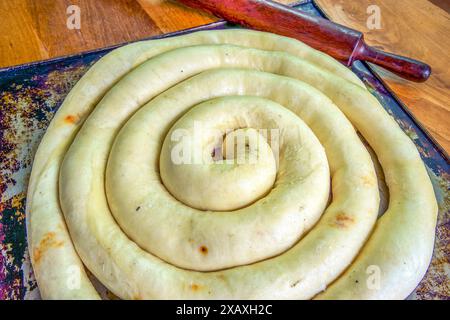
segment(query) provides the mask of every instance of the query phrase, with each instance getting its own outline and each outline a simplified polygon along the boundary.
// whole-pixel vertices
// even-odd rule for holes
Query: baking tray
[[[112,47],[66,57],[12,67],[0,69],[0,252],[0,299],[31,299],[39,297],[38,289],[33,274],[27,249],[25,221],[25,203],[27,184],[35,151],[51,119],[63,101],[66,95],[91,65],[118,45]],[[405,106],[367,64],[357,61],[352,66],[353,71],[359,76],[370,91],[415,143],[425,163],[433,185],[439,205],[439,213],[433,259],[426,275],[420,284],[411,295],[411,299],[450,299],[450,251],[450,173],[448,156],[416,120]],[[195,28],[151,38],[161,38],[184,34],[200,30],[223,29],[237,27],[223,21],[213,23]],[[294,7],[305,12],[326,17],[319,7],[311,0],[297,2]]]

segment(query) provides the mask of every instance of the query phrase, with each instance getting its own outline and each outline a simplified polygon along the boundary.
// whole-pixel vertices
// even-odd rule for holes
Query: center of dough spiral
[[[326,205],[329,194],[329,169],[325,152],[319,141],[305,123],[296,115],[279,104],[264,98],[248,96],[233,96],[213,98],[197,104],[185,99],[176,106],[170,106],[175,96],[170,98],[158,98],[137,112],[124,126],[119,133],[110,153],[105,182],[109,205],[117,222],[136,243],[164,260],[181,267],[196,270],[216,270],[251,263],[279,254],[291,246],[317,221]],[[163,111],[169,108],[188,111],[179,119]],[[221,146],[225,153],[225,159],[214,159],[211,151]],[[244,140],[244,149],[235,139],[239,133]],[[176,86],[172,93],[179,94]],[[244,150],[247,143],[251,150]],[[236,155],[230,154],[237,147]]]
[[[166,137],[162,149],[160,160],[161,179],[163,183],[173,196],[187,205],[200,210],[219,211],[235,210],[249,205],[264,196],[271,190],[276,178],[278,150],[273,151],[269,143],[276,149],[278,148],[279,129],[268,130],[263,128],[257,129],[246,126],[244,130],[238,127],[252,125],[251,119],[242,115],[247,106],[238,111],[234,106],[228,106],[222,101],[223,106],[215,106],[217,102],[207,103],[193,108],[175,124]]]

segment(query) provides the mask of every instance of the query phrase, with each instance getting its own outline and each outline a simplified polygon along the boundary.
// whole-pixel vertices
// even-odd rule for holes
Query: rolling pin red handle
[[[427,64],[417,60],[385,52],[377,49],[366,44],[362,38],[357,46],[348,62],[349,66],[354,60],[362,60],[373,63],[386,69],[394,73],[403,78],[417,82],[423,82],[427,80],[431,74],[431,67]]]
[[[406,79],[418,82],[424,81],[430,76],[431,68],[426,64],[416,60],[380,51],[365,44],[362,33],[357,31],[331,22],[322,18],[309,15],[272,1],[264,0],[177,0],[190,7],[205,10],[226,20],[259,30],[271,32],[301,40],[312,47],[328,54],[341,61],[346,61],[348,65],[357,60],[363,60],[374,63],[387,69]]]

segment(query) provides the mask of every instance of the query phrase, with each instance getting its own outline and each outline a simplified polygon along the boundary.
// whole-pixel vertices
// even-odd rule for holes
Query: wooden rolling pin
[[[353,29],[337,24],[320,17],[311,16],[298,10],[267,0],[177,0],[188,6],[206,11],[233,23],[243,25],[253,29],[270,32],[298,39],[314,48],[326,53],[350,66],[355,60],[364,60],[380,66],[408,80],[422,82],[429,78],[431,71],[430,66],[422,62],[405,57],[381,51],[366,44],[362,33]]]

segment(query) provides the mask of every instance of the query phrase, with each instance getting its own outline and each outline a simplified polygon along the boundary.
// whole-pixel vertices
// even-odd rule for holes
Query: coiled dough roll
[[[37,151],[30,181],[27,202],[28,238],[33,265],[42,297],[52,299],[98,299],[99,295],[85,272],[85,266],[104,286],[123,299],[216,299],[405,298],[423,277],[432,254],[437,208],[431,183],[415,146],[351,71],[329,57],[295,40],[266,33],[244,30],[198,32],[184,36],[132,44],[113,51],[94,65],[71,91],[52,121]],[[356,131],[363,136],[374,150],[383,169],[390,195],[388,210],[377,220],[379,204],[378,183],[372,160]],[[222,137],[232,142],[241,133],[250,141],[259,141],[256,148],[247,148],[228,158],[217,159],[216,150],[225,154],[233,148],[217,142]],[[200,163],[175,162],[178,139],[192,137],[187,144],[194,153],[200,152]],[[368,273],[374,266],[379,272],[379,281],[375,287],[368,284]],[[269,131],[278,138],[276,145],[263,133]],[[198,122],[208,130],[196,136]],[[258,161],[246,162],[252,154]]]

